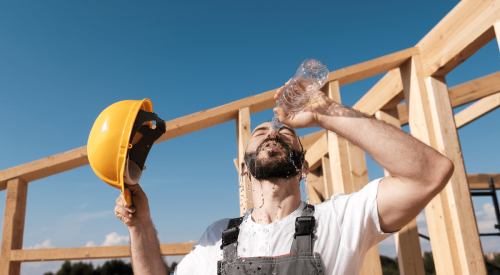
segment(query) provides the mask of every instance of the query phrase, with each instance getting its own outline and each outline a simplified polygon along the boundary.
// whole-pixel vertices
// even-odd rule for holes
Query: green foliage
[[[494,259],[490,261],[485,257],[484,258],[486,263],[492,264],[490,265],[489,265],[487,264],[486,265],[487,273],[490,274],[500,274],[500,270],[495,268],[491,266],[492,265],[494,265],[500,268],[500,254],[499,253]]]
[[[423,262],[424,266],[425,274],[428,275],[434,275],[436,274],[435,269],[434,260],[431,252],[424,252]]]
[[[133,275],[133,272],[131,263],[125,263],[121,260],[111,260],[105,262],[102,266],[98,266],[98,267],[94,269],[93,264],[80,262],[72,264],[70,261],[65,261],[61,267],[61,269],[54,274],[53,272],[47,272],[43,275]],[[172,272],[177,264],[175,261],[169,268],[167,265],[167,273]]]
[[[399,269],[399,267],[397,259],[393,259],[386,256],[380,255],[380,257],[382,268],[383,275],[398,275],[400,274]]]

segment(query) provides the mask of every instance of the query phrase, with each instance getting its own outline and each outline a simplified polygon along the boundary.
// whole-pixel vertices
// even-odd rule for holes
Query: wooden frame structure
[[[446,188],[432,200],[426,208],[427,219],[437,274],[486,274],[478,231],[469,193],[471,189],[486,189],[488,176],[494,176],[496,184],[500,188],[500,175],[466,175],[456,129],[478,118],[500,105],[500,72],[450,88],[446,84],[445,75],[500,34],[500,0],[463,0],[430,31],[415,47],[331,72],[324,92],[340,103],[340,87],[347,84],[387,72],[384,77],[352,107],[398,127],[408,124],[413,135],[450,158],[455,163],[455,172]],[[20,275],[20,262],[130,257],[128,246],[80,248],[63,248],[23,250],[22,245],[28,183],[46,177],[88,164],[85,146],[70,151],[8,169],[0,171],[0,190],[7,191],[0,257],[0,275]],[[337,192],[351,193],[360,190],[368,181],[366,162],[363,151],[330,133],[320,132],[301,137],[311,169],[309,183],[312,202],[320,202]],[[250,134],[250,114],[274,107],[275,103],[273,97],[275,90],[266,92],[211,109],[172,120],[167,122],[167,132],[156,142],[160,142],[232,120],[237,122],[238,158],[240,162]],[[396,236],[401,274],[424,274],[416,223],[412,221]],[[361,274],[382,274],[377,245],[366,255]],[[162,255],[183,255],[189,253],[194,243],[161,244]],[[454,116],[451,109],[476,100],[480,100]],[[241,196],[240,207],[242,213],[253,206]],[[251,188],[246,181],[240,188],[240,196],[247,193]]]

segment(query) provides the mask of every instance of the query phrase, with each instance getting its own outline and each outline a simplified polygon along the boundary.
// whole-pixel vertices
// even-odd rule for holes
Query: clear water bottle
[[[312,95],[320,89],[327,81],[329,72],[326,66],[318,60],[314,59],[305,59],[299,67],[282,94],[277,103],[277,107],[282,107],[288,115],[293,115],[303,110],[309,102]],[[283,126],[276,114],[275,114],[271,122],[273,128],[277,131]]]

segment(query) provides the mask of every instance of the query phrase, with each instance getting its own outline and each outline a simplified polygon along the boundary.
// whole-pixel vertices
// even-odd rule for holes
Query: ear
[[[246,175],[248,172],[248,171],[245,161],[243,160],[240,165],[240,170],[242,175]]]
[[[306,173],[304,174],[308,175],[310,171],[309,170],[309,165],[308,161],[304,159],[304,162],[302,168],[302,173]]]

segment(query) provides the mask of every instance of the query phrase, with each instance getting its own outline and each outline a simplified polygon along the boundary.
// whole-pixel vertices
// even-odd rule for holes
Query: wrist
[[[142,221],[139,221],[136,223],[132,225],[128,226],[129,232],[131,235],[136,234],[140,234],[150,229],[154,229],[154,225],[151,219],[150,218]]]

